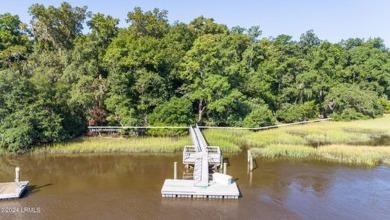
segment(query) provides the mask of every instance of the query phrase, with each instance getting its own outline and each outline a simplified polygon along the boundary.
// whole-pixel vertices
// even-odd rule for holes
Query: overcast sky
[[[335,42],[353,37],[365,38],[378,37],[384,39],[386,46],[390,47],[390,0],[256,0],[197,0],[191,1],[185,0],[82,0],[67,0],[73,6],[88,6],[88,10],[94,13],[98,12],[110,15],[121,20],[120,27],[127,27],[125,20],[128,12],[132,10],[137,6],[141,7],[144,11],[156,8],[168,10],[168,18],[171,23],[177,20],[187,23],[201,15],[214,18],[217,23],[225,24],[229,27],[238,26],[248,27],[258,25],[263,32],[263,37],[271,36],[275,37],[280,34],[292,35],[294,40],[299,40],[300,35],[308,30],[313,29],[320,39]],[[0,4],[0,13],[18,14],[23,22],[28,23],[30,19],[28,8],[34,3],[58,6],[64,1],[54,0],[12,0],[2,0]]]

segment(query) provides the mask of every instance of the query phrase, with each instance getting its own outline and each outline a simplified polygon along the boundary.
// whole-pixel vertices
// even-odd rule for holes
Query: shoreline
[[[313,158],[345,164],[352,164],[368,166],[376,166],[382,164],[390,165],[390,114],[381,118],[347,122],[338,122],[330,121],[311,124],[297,125],[255,132],[246,130],[208,129],[202,130],[210,146],[220,146],[224,153],[238,153],[244,150],[250,150],[256,158],[275,158],[298,159]],[[108,153],[139,153],[170,154],[182,152],[184,146],[191,145],[191,140],[189,136],[173,137],[159,137],[147,136],[137,137],[83,136],[64,143],[59,143],[35,148],[23,154],[39,155],[46,154],[57,154],[66,155]],[[0,150],[0,155],[18,155],[15,153],[9,153],[4,150]]]

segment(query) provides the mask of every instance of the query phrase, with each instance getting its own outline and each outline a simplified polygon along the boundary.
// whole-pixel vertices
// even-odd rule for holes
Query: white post
[[[18,183],[20,182],[20,169],[21,168],[17,167],[15,169],[15,182]]]
[[[250,156],[250,171],[254,170],[253,169],[253,158],[251,154]]]
[[[220,161],[220,167],[219,165],[220,170],[223,169],[223,165],[222,167],[221,165],[223,162],[223,160],[224,162],[223,157],[221,153]]]
[[[223,167],[223,173],[226,174],[227,172],[227,164],[228,163],[224,162]]]
[[[177,179],[177,162],[174,162],[174,179]]]
[[[249,186],[252,186],[252,180],[253,172],[249,172]]]

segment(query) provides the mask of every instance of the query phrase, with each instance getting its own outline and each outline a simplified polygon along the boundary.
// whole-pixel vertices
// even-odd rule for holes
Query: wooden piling
[[[223,164],[223,173],[226,174],[227,172],[227,164],[225,161]]]
[[[253,171],[253,158],[251,155],[250,166],[250,171]]]
[[[16,183],[20,183],[20,169],[21,168],[17,167],[15,169],[15,181]]]
[[[247,151],[248,155],[247,153],[248,157],[249,169],[249,171],[253,171],[253,157],[250,151],[250,150]]]
[[[174,179],[177,179],[177,162],[174,162]]]

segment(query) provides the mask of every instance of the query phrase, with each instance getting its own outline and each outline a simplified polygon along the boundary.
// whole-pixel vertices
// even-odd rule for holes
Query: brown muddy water
[[[235,201],[219,200],[185,199],[161,198],[160,191],[165,178],[173,178],[173,164],[175,160],[181,164],[181,154],[169,155],[121,154],[56,156],[52,155],[46,156],[38,155],[10,156],[0,157],[0,183],[14,180],[14,166],[21,166],[21,180],[30,180],[30,189],[21,199],[0,201],[0,219],[243,219],[390,219],[390,167],[382,166],[372,169],[315,161],[273,160],[257,160],[257,167],[252,174],[247,174],[246,154],[227,155],[229,160],[228,173],[235,177],[243,197]],[[179,166],[181,173],[183,168]]]

